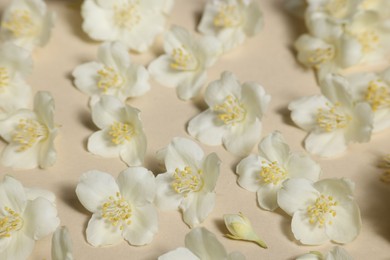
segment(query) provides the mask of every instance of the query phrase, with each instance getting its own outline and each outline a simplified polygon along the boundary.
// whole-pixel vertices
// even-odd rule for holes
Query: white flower
[[[307,0],[308,7],[306,12],[309,13],[317,12],[321,12],[332,18],[332,20],[338,23],[344,23],[350,21],[355,14],[359,11],[360,3],[364,0]]]
[[[23,49],[11,43],[4,43],[0,45],[0,119],[1,119],[21,108],[26,108],[30,104],[32,96],[31,91],[31,87],[26,83],[24,79],[32,71],[33,62],[29,51]]]
[[[82,205],[89,211],[93,213],[86,230],[86,235],[88,243],[95,247],[113,245],[118,244],[124,239],[132,245],[142,245],[149,244],[152,240],[158,229],[158,219],[157,212],[152,203],[155,195],[156,186],[154,174],[146,169],[141,167],[134,167],[126,170],[120,173],[116,181],[111,175],[96,170],[87,172],[82,175],[76,189],[76,193]]]
[[[167,10],[160,0],[150,0],[146,1],[132,0],[85,0],[82,5],[82,9],[81,13],[84,20],[82,28],[92,39],[102,41],[119,41],[131,49],[140,52],[146,51],[153,43],[156,36],[164,30],[165,18],[163,11]]]
[[[256,243],[261,247],[263,248],[267,248],[267,246],[264,241],[261,240],[258,236],[253,229],[253,228],[249,219],[240,212],[239,214],[227,214],[223,215],[225,224],[230,233],[225,235],[226,237],[237,240],[241,240],[252,241]]]
[[[56,160],[56,151],[54,147],[54,140],[57,135],[58,129],[54,122],[54,100],[49,92],[40,91],[35,95],[34,104],[34,110],[22,109],[19,110],[0,122],[0,135],[5,141],[9,143],[7,147],[3,150],[0,161],[5,166],[22,169],[28,169],[37,167],[46,168],[53,165]]]
[[[209,107],[208,109],[197,116],[190,121],[187,130],[189,134],[203,143],[210,145],[218,145],[223,144],[228,151],[236,155],[247,155],[259,140],[261,135],[261,120],[268,106],[270,100],[270,96],[266,94],[262,86],[256,83],[252,82],[245,83],[241,85],[236,78],[231,72],[225,72],[221,75],[221,79],[213,82],[207,87],[205,94],[205,101]]]
[[[75,79],[74,83],[80,90],[92,97],[91,101],[94,103],[102,94],[115,96],[123,102],[130,97],[134,97],[143,95],[150,89],[149,80],[149,75],[147,71],[144,67],[132,63],[128,52],[123,44],[119,42],[115,42],[111,43],[105,43],[100,46],[98,52],[98,62],[90,62],[80,65],[74,69],[72,74]]]
[[[215,203],[215,194],[214,190],[219,174],[219,169],[220,161],[217,155],[213,153],[205,157],[201,148],[194,142],[188,139],[176,137],[172,141],[167,147],[159,151],[157,155],[159,159],[165,163],[165,167],[167,172],[157,175],[156,179],[157,187],[155,204],[161,209],[166,210],[171,210],[179,208],[182,210],[184,222],[193,227],[204,221],[209,214],[213,210]]]
[[[92,134],[89,138],[87,148],[89,152],[105,157],[120,157],[122,161],[123,161],[130,166],[138,166],[142,164],[145,156],[147,144],[146,136],[143,130],[139,110],[123,103],[115,97],[109,96],[102,96],[100,100],[92,107],[92,119],[94,123],[100,130]]]
[[[181,259],[190,260],[202,260],[206,259],[219,260],[246,260],[245,256],[238,252],[233,252],[228,254],[223,246],[217,239],[215,235],[206,229],[202,227],[192,229],[186,236],[185,239],[185,247],[180,247],[165,254],[159,257],[158,260],[183,260]]]
[[[53,232],[59,224],[59,219],[57,216],[57,210],[54,203],[55,195],[47,191],[43,191],[32,189],[25,189],[19,181],[9,176],[5,176],[3,180],[0,184],[0,192],[1,196],[0,201],[0,242],[1,246],[0,251],[0,259],[24,260],[30,255],[33,250],[36,241],[41,239]]]
[[[282,187],[283,181],[292,178],[306,178],[313,181],[317,181],[321,172],[319,165],[310,158],[304,154],[291,152],[289,147],[285,142],[282,135],[278,132],[273,132],[262,140],[258,147],[259,155],[251,155],[242,160],[237,166],[238,182],[241,187],[253,192],[257,192],[257,198],[259,206],[264,209],[273,211],[278,207],[277,200],[277,193]]]
[[[72,245],[68,229],[64,226],[62,227],[58,227],[56,231],[54,233],[52,239],[52,246],[51,250],[52,260],[73,260]]]
[[[216,61],[220,53],[220,45],[217,39],[213,37],[204,37],[197,39],[184,28],[177,26],[173,26],[170,31],[165,34],[164,43],[164,50],[166,54],[159,57],[150,64],[148,68],[150,73],[154,78],[158,82],[165,86],[172,87],[176,87],[178,97],[183,100],[187,100],[198,95],[207,78],[207,74],[206,69],[213,65]]]
[[[390,127],[390,69],[388,69],[383,72],[379,74],[373,73],[359,73],[348,77],[347,79],[351,87],[351,91],[354,98],[356,102],[368,102],[373,110],[373,132],[377,132]]]
[[[197,30],[206,35],[216,36],[222,43],[224,51],[230,50],[243,43],[247,37],[251,37],[259,33],[263,26],[263,15],[256,1],[248,0],[215,0],[207,2],[206,6]]]
[[[390,27],[390,2],[386,0],[362,0],[360,4],[360,9],[364,10],[368,10],[376,12],[379,15],[381,24],[384,30],[385,28],[389,33]]]
[[[313,245],[321,244],[329,240],[338,243],[348,243],[355,239],[359,234],[361,227],[361,220],[359,208],[353,197],[354,184],[350,180],[344,179],[325,179],[314,183],[310,180],[297,178],[285,181],[282,189],[278,194],[278,204],[286,213],[292,216],[291,228],[295,238],[304,244]]]
[[[347,251],[341,247],[337,246],[334,246],[329,252],[328,251],[324,257],[320,252],[311,252],[307,254],[298,257],[296,260],[353,260],[353,258],[349,255]]]
[[[47,44],[51,35],[51,31],[54,26],[54,22],[55,16],[53,12],[47,10],[47,6],[43,0],[14,0],[11,5],[9,5],[3,14],[0,29],[0,39],[3,41],[10,41],[19,46],[31,50],[37,46],[42,47]]]
[[[373,114],[370,105],[366,102],[354,102],[349,85],[345,78],[338,75],[329,74],[321,84],[321,88],[323,95],[316,95],[302,98],[290,103],[288,108],[291,110],[291,118],[298,126],[309,133],[305,140],[305,147],[310,153],[325,157],[329,157],[337,155],[346,150],[348,145],[353,142],[368,142],[371,136],[373,120]]]

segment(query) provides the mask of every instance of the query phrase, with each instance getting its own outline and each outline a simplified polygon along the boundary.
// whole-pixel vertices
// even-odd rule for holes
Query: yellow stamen
[[[171,68],[178,70],[187,71],[192,71],[197,69],[198,67],[198,61],[187,47],[183,45],[181,47],[173,49],[171,56],[172,60],[171,65],[170,63]]]
[[[378,46],[380,41],[380,37],[379,36],[375,30],[366,30],[362,32],[357,34],[353,34],[357,39],[359,41],[363,48],[363,52],[367,52],[366,53],[374,50],[377,49]]]
[[[333,47],[328,47],[326,48],[318,48],[312,51],[311,52],[308,58],[308,61],[312,66],[317,67],[322,64],[333,59],[335,55],[335,51]]]
[[[229,95],[222,104],[214,106],[214,111],[218,113],[218,117],[225,125],[232,124],[230,125],[234,125],[237,123],[241,122],[245,119],[246,115],[246,111],[242,104],[234,97],[231,95]]]
[[[175,172],[173,175],[174,180],[173,181],[172,186],[174,190],[178,193],[184,194],[185,198],[190,192],[195,192],[200,191],[203,187],[204,183],[202,175],[203,175],[203,171],[200,169],[196,170],[198,171],[193,171],[191,167],[187,166],[182,170],[176,168]]]
[[[318,223],[319,227],[323,227],[327,220],[329,225],[333,224],[331,220],[328,221],[329,217],[336,217],[337,213],[336,212],[333,208],[338,205],[338,202],[334,200],[332,196],[328,196],[322,195],[318,197],[313,205],[308,206],[307,211],[307,212],[309,219],[309,223],[314,225]]]
[[[37,34],[37,27],[33,19],[32,18],[30,11],[26,10],[19,9],[13,11],[6,20],[2,23],[2,27],[7,30],[15,37],[29,37],[33,36]]]
[[[139,11],[139,1],[133,1],[133,3],[125,4],[118,6],[117,4],[114,8],[114,23],[119,27],[123,29],[131,30],[140,22],[141,18]]]
[[[115,122],[112,126],[111,124],[111,129],[108,134],[112,137],[111,142],[117,145],[125,143],[126,141],[130,141],[131,139],[135,134],[134,127],[130,124],[123,123],[119,122]]]
[[[19,230],[23,227],[23,220],[18,213],[17,213],[8,207],[5,207],[4,210],[5,214],[3,214],[0,218],[0,238],[10,238],[13,232],[15,232]]]
[[[115,227],[119,226],[119,227],[122,231],[126,225],[127,226],[131,224],[131,220],[132,212],[131,207],[127,201],[123,198],[119,192],[117,192],[115,197],[110,195],[109,200],[102,204],[102,217],[108,221],[111,225]]]
[[[242,15],[237,7],[237,6],[234,5],[220,4],[218,12],[214,18],[213,22],[215,27],[224,27],[222,28],[230,27],[234,27],[238,26],[243,23],[243,19]]]
[[[326,104],[328,108],[329,109],[324,109],[320,108],[318,109],[317,118],[317,123],[321,128],[327,132],[331,132],[337,129],[341,129],[347,127],[350,121],[351,121],[351,117],[350,116],[345,114],[340,108],[340,104],[338,103],[337,102],[334,106],[328,103]]]
[[[380,80],[376,80],[374,81],[370,81],[367,90],[365,94],[365,99],[371,106],[373,111],[377,111],[378,109],[385,108],[390,108],[390,88]]]
[[[97,71],[97,72],[99,76],[99,80],[97,84],[98,88],[102,89],[105,94],[109,89],[120,88],[123,82],[123,81],[121,77],[113,68],[106,66],[102,69]]]
[[[261,180],[268,184],[272,184],[277,185],[281,182],[287,178],[287,173],[285,169],[279,166],[277,162],[275,161],[268,163],[266,161],[262,161],[262,168],[260,172],[260,174]]]
[[[4,90],[8,85],[9,87],[10,80],[9,73],[6,67],[0,67],[0,92],[4,91]]]
[[[37,121],[33,119],[20,119],[19,123],[17,126],[12,138],[13,141],[20,145],[20,148],[16,151],[20,152],[24,151],[30,148],[37,143],[44,140],[48,137],[48,130],[46,126]]]

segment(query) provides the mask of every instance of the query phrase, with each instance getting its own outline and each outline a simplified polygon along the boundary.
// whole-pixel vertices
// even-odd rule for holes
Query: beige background
[[[79,203],[74,191],[80,175],[86,171],[96,169],[110,173],[115,177],[127,166],[118,159],[105,159],[88,153],[85,148],[88,136],[97,129],[92,123],[87,105],[88,97],[73,87],[70,73],[78,65],[84,62],[95,60],[98,43],[92,41],[81,31],[80,0],[47,0],[50,9],[57,13],[57,21],[50,43],[34,53],[35,68],[28,80],[34,91],[47,90],[53,94],[56,102],[55,121],[62,125],[59,136],[55,141],[58,152],[58,159],[54,167],[44,170],[15,171],[8,168],[0,167],[1,176],[9,174],[17,178],[27,187],[40,187],[56,193],[58,210],[61,223],[69,228],[74,247],[74,258],[79,259],[155,259],[165,252],[184,245],[184,235],[191,230],[181,220],[181,214],[175,211],[159,212],[159,231],[150,245],[139,247],[130,246],[125,241],[117,246],[105,248],[93,248],[85,241],[84,232],[91,214]],[[254,81],[263,85],[272,98],[268,112],[263,120],[263,136],[275,130],[281,131],[293,150],[303,151],[302,142],[306,134],[292,124],[286,107],[290,101],[303,96],[319,92],[312,71],[303,69],[296,61],[291,46],[293,42],[304,30],[302,22],[288,15],[282,7],[282,0],[264,0],[259,2],[264,13],[265,27],[259,35],[247,41],[244,45],[223,56],[209,71],[208,82],[219,78],[221,72],[225,70],[233,71],[241,81]],[[303,246],[294,240],[290,228],[290,218],[281,211],[269,212],[261,210],[256,203],[255,193],[251,193],[237,186],[234,168],[240,159],[231,155],[222,148],[202,145],[206,153],[217,152],[223,162],[216,190],[217,202],[214,210],[202,225],[215,233],[229,252],[239,250],[250,259],[293,259],[297,256],[311,250],[327,251],[333,244],[329,243],[316,247]],[[323,168],[322,178],[343,177],[351,178],[356,184],[356,198],[360,206],[363,222],[362,232],[357,239],[345,247],[355,259],[390,259],[390,186],[379,181],[381,171],[376,165],[381,156],[390,152],[390,129],[374,135],[370,143],[354,145],[341,157],[330,160],[315,158]],[[148,139],[148,151],[145,166],[155,173],[161,172],[154,157],[156,150],[166,146],[174,136],[189,137],[184,129],[188,121],[205,107],[201,101],[184,102],[177,99],[174,89],[166,88],[152,81],[152,90],[142,97],[127,102],[142,111],[141,116]],[[255,229],[268,244],[269,249],[264,250],[254,244],[230,240],[221,235],[226,232],[222,220],[222,214],[241,211],[252,220]],[[194,32],[206,0],[177,0],[168,24],[178,24]],[[51,236],[37,243],[31,259],[50,259]],[[146,65],[161,52],[161,40],[151,52],[141,55],[131,54],[135,62]],[[12,1],[0,0],[1,10]],[[0,142],[0,150],[6,145]]]

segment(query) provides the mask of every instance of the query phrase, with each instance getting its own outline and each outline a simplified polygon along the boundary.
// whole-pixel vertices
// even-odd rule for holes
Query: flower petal
[[[30,110],[26,109],[21,109],[16,112],[16,113],[12,114],[8,117],[5,119],[0,121],[0,136],[9,143],[13,141],[14,132],[21,120],[27,119],[31,119],[36,120],[36,116],[35,113]]]
[[[106,42],[99,46],[98,52],[97,56],[99,61],[104,64],[117,70],[120,68],[124,67],[128,67],[130,64],[130,56],[124,44],[120,42]]]
[[[215,235],[206,229],[202,227],[192,229],[186,236],[185,239],[185,246],[197,256],[201,259],[224,259],[227,257],[227,253],[225,249],[221,243],[217,239]]]
[[[205,190],[210,192],[214,191],[220,171],[220,166],[221,162],[219,158],[216,153],[211,153],[204,159],[203,166],[202,165],[203,172],[204,188]]]
[[[222,138],[226,130],[224,129],[222,121],[218,120],[217,119],[215,114],[212,110],[208,109],[193,118],[189,122],[187,130],[189,134],[201,142],[208,145],[218,145],[222,144]]]
[[[25,235],[24,232],[17,232],[13,237],[12,235],[12,239],[9,244],[5,251],[0,252],[0,259],[1,259],[24,260],[28,258],[29,256],[33,251],[35,245],[35,241],[31,238]]]
[[[50,202],[54,205],[55,205],[55,201],[56,199],[55,194],[49,191],[37,188],[28,188],[24,187],[25,192],[27,200],[34,200],[40,197],[42,197]]]
[[[292,231],[296,239],[304,244],[309,245],[318,245],[323,243],[329,240],[324,227],[320,227],[316,224],[310,224],[309,219],[305,210],[295,212],[293,216],[291,225]]]
[[[118,157],[121,153],[122,150],[126,149],[125,145],[117,145],[112,142],[108,133],[111,130],[107,129],[106,129],[95,132],[88,139],[87,148],[90,153],[110,158]]]
[[[4,207],[8,207],[18,213],[22,213],[24,210],[26,206],[26,196],[24,188],[22,184],[17,180],[10,176],[6,175],[3,180],[0,184],[0,199],[2,206],[1,211],[3,211]]]
[[[36,114],[38,121],[46,126],[51,130],[55,128],[54,121],[54,112],[55,106],[54,99],[50,92],[44,91],[38,91],[34,98],[34,111]]]
[[[88,223],[86,231],[86,235],[88,243],[95,247],[100,247],[119,244],[123,239],[121,233],[120,227],[118,226],[114,227],[111,223],[107,223],[102,217],[95,213],[92,216]]]
[[[311,133],[306,137],[305,142],[305,148],[309,153],[323,157],[330,157],[339,155],[347,149],[347,145],[343,131],[341,130],[337,131],[337,130],[333,132]]]
[[[185,197],[180,205],[181,211],[182,209],[184,222],[190,226],[191,228],[203,222],[211,212],[215,205],[215,197],[216,197],[215,193],[207,192],[198,192],[196,193],[191,193],[186,197]]]
[[[29,148],[23,151],[20,151],[20,145],[18,144],[11,143],[2,151],[2,155],[0,161],[4,166],[11,167],[17,169],[30,169],[35,168],[39,166],[39,144],[36,144]]]
[[[180,247],[176,249],[168,252],[158,257],[158,260],[184,260],[182,259],[191,260],[202,260],[195,255],[188,249],[183,247]]]
[[[261,163],[261,158],[255,155],[249,155],[249,156],[240,161],[241,162],[237,165],[236,172],[239,176],[237,181],[240,186],[247,190],[252,192],[256,192],[258,189],[260,185],[259,184],[259,175]]]
[[[202,70],[194,74],[191,78],[185,81],[180,83],[177,87],[176,90],[178,97],[182,100],[188,100],[195,97],[199,95],[200,92],[202,87],[206,81],[207,79],[207,72]]]
[[[156,190],[155,203],[157,207],[163,210],[171,210],[178,209],[179,206],[183,198],[183,195],[175,192],[172,187],[172,184],[174,180],[172,174],[173,173],[165,173],[157,175],[156,180]]]
[[[102,69],[103,69],[104,65],[100,63],[94,62],[87,62],[89,63],[85,63],[78,66],[73,70],[72,75],[74,78],[74,83],[77,88],[83,92],[89,95],[99,95],[103,93],[102,89],[99,89],[97,84],[99,79],[98,76],[97,72]]]
[[[272,184],[268,184],[266,185],[261,185],[257,191],[257,200],[258,202],[260,207],[266,210],[273,211],[277,208],[278,208],[277,195],[278,192],[280,187],[276,186]]]
[[[112,96],[103,95],[97,103],[92,106],[92,119],[95,125],[101,129],[103,129],[107,127],[112,125],[114,122],[121,121],[121,113],[123,106],[122,102],[118,99]]]
[[[67,228],[63,226],[58,228],[57,229],[54,233],[52,238],[52,242],[51,255],[52,260],[73,260],[72,249],[72,241],[71,243],[69,232]]]
[[[248,82],[250,83],[244,83],[242,86],[242,95],[241,102],[245,105],[246,109],[250,111],[250,113],[261,119],[265,113],[267,109],[271,99],[271,96],[266,94],[265,90],[262,86],[258,84],[253,82]]]
[[[286,169],[291,179],[292,178],[305,178],[312,181],[317,181],[319,178],[321,173],[321,169],[319,165],[307,155],[299,153],[294,153],[292,154],[291,154],[286,164]]]
[[[111,196],[115,196],[119,189],[117,184],[114,178],[110,175],[106,173],[95,170],[84,173],[81,177],[76,189],[77,196],[81,203],[85,208],[91,212],[97,212],[101,206],[103,202]]]
[[[289,148],[280,132],[275,131],[264,138],[262,140],[259,144],[259,155],[263,157],[272,162],[275,161],[279,163],[280,165],[284,165],[287,161],[290,154],[290,148]]]
[[[143,164],[144,159],[146,152],[147,146],[147,142],[145,134],[142,132],[138,132],[136,136],[133,137],[130,141],[125,143],[120,151],[120,156],[122,160],[123,161],[129,166],[139,166]]]
[[[132,211],[131,224],[125,228],[123,232],[123,236],[130,244],[138,246],[148,244],[152,242],[154,236],[158,230],[158,218],[156,210],[152,204],[147,204],[142,206],[138,206]]]

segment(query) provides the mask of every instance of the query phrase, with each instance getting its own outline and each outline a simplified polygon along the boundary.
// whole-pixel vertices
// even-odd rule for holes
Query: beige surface
[[[80,175],[85,171],[96,169],[116,175],[127,166],[118,159],[107,159],[89,154],[85,148],[87,138],[96,128],[91,121],[87,103],[88,97],[73,87],[70,73],[77,64],[95,59],[98,44],[89,40],[81,30],[81,19],[78,8],[80,0],[47,0],[49,8],[57,12],[56,26],[50,44],[34,53],[35,68],[28,80],[34,91],[47,90],[53,94],[56,102],[55,121],[61,125],[60,134],[55,143],[58,151],[58,159],[54,167],[47,170],[14,171],[0,166],[0,175],[11,174],[28,187],[40,187],[56,193],[58,210],[61,223],[69,228],[74,247],[75,259],[156,259],[159,255],[184,244],[184,235],[190,231],[181,218],[181,214],[175,211],[159,212],[159,231],[151,244],[143,247],[133,247],[124,242],[117,246],[106,248],[93,248],[87,244],[84,234],[90,215],[78,201],[74,191]],[[241,81],[255,81],[263,85],[272,98],[268,112],[263,120],[263,136],[275,130],[281,131],[293,150],[303,150],[301,144],[306,133],[291,124],[286,107],[289,102],[302,96],[319,92],[312,71],[302,69],[296,62],[291,49],[292,42],[304,30],[300,22],[290,17],[282,8],[282,0],[259,0],[265,15],[265,27],[259,36],[248,40],[244,45],[225,55],[209,71],[208,81],[217,79],[222,71],[229,70],[236,74]],[[294,241],[290,229],[290,218],[280,211],[274,212],[263,211],[257,206],[255,195],[239,187],[233,170],[240,159],[231,155],[221,148],[202,145],[206,153],[217,152],[223,162],[216,189],[217,201],[215,209],[202,225],[216,234],[228,251],[240,250],[249,259],[293,259],[298,255],[311,250],[325,251],[332,247],[331,242],[318,247],[303,246]],[[344,156],[330,160],[315,158],[323,168],[322,178],[339,177],[350,177],[356,184],[356,197],[362,212],[363,228],[359,237],[345,247],[355,259],[390,259],[390,186],[379,181],[381,170],[375,166],[382,155],[390,151],[390,129],[373,136],[371,143],[351,146]],[[141,116],[148,139],[148,151],[145,166],[156,173],[160,172],[154,157],[156,150],[166,146],[174,136],[190,137],[185,132],[185,124],[205,107],[199,102],[184,102],[177,99],[174,89],[165,88],[152,81],[152,90],[144,96],[128,102],[142,111]],[[269,249],[264,250],[254,244],[230,240],[221,236],[226,231],[222,223],[222,214],[240,212],[247,215],[253,222],[255,228],[268,244]],[[178,24],[194,31],[205,0],[177,0],[170,19],[170,24]],[[31,259],[50,259],[50,237],[37,243]],[[148,64],[161,50],[161,44],[157,44],[155,50],[143,55],[131,55],[140,64]],[[1,0],[0,5],[1,10],[11,0]],[[6,143],[0,142],[0,150]]]

